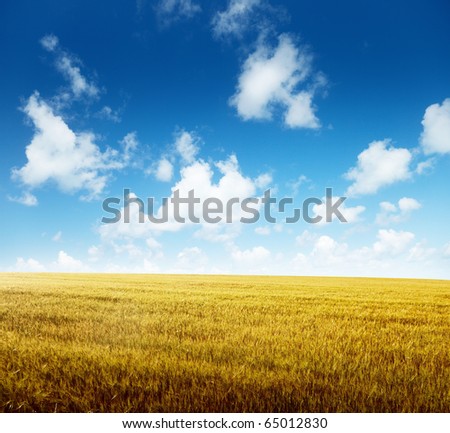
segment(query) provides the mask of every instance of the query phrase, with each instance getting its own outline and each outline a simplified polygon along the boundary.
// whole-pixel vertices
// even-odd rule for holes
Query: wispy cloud
[[[155,11],[158,19],[161,25],[166,26],[171,24],[174,22],[185,19],[189,19],[201,12],[201,8],[199,4],[192,0],[160,0],[155,7]]]
[[[7,196],[10,201],[22,204],[26,206],[36,206],[38,203],[38,199],[31,193],[27,191],[26,191],[20,196]]]
[[[244,32],[248,28],[252,14],[257,7],[261,5],[262,0],[230,0],[225,11],[218,11],[214,16],[212,22],[213,33],[217,37],[224,37],[230,35],[240,37]]]
[[[52,241],[57,242],[59,242],[62,238],[62,233],[63,232],[59,231],[52,237]]]
[[[57,37],[51,34],[43,37],[40,41],[43,48],[48,51],[55,54],[55,65],[58,70],[68,82],[72,93],[75,98],[79,98],[84,96],[90,98],[96,98],[99,94],[100,90],[94,83],[86,78],[81,72],[81,61],[74,56],[62,48]]]
[[[96,113],[96,117],[100,118],[101,119],[109,120],[115,123],[120,123],[122,119],[121,118],[120,111],[118,110],[114,110],[109,106],[105,105]]]
[[[43,48],[50,52],[53,52],[57,48],[59,44],[59,40],[56,36],[52,34],[48,34],[43,37],[40,41],[41,44]]]

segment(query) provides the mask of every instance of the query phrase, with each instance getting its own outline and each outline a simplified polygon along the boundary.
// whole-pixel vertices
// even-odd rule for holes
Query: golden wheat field
[[[448,412],[450,408],[450,281],[344,278],[216,276],[60,274],[0,274],[0,373],[0,407],[2,411],[17,412],[357,412]]]

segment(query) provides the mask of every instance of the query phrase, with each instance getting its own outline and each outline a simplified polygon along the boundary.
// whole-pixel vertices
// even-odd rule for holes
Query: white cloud
[[[72,257],[65,252],[61,250],[62,251],[59,251],[57,260],[55,263],[56,266],[59,271],[76,272],[82,270],[83,266],[82,262]]]
[[[144,258],[143,262],[142,269],[137,268],[137,272],[142,272],[142,271],[146,273],[156,273],[160,272],[160,269],[158,265],[154,262],[148,259]]]
[[[167,159],[163,158],[158,161],[158,163],[155,172],[155,176],[157,180],[164,182],[170,182],[173,176],[173,166],[171,162]]]
[[[364,206],[360,205],[352,207],[347,207],[345,201],[339,206],[337,210],[341,213],[347,223],[353,223],[357,222],[361,220],[361,215],[366,209]],[[322,199],[323,203],[319,205],[318,204],[312,205],[313,217],[320,216],[323,218],[315,224],[318,226],[322,226],[327,224],[326,217],[327,217],[326,212],[326,199],[324,196]],[[334,205],[341,197],[331,197],[331,205]],[[333,212],[332,217],[332,221],[338,221],[337,217]]]
[[[231,35],[240,37],[247,28],[250,20],[250,16],[255,9],[257,7],[261,4],[261,0],[229,0],[229,2],[226,10],[217,12],[214,16],[212,22],[213,30],[215,37],[222,37]]]
[[[321,266],[327,266],[331,264],[335,264],[344,261],[345,255],[348,249],[347,244],[343,244],[339,243],[331,237],[326,235],[321,235],[316,241],[314,245],[313,249],[311,253],[311,257],[316,265]]]
[[[385,140],[381,141],[375,141],[369,144],[368,148],[359,154],[356,167],[351,168],[345,175],[346,178],[355,182],[347,189],[346,195],[352,196],[375,193],[381,188],[392,184],[396,182],[405,180],[411,178],[410,165],[413,156],[408,149],[402,148],[396,148],[390,145],[390,140]]]
[[[194,162],[197,154],[199,150],[199,146],[200,140],[195,134],[182,130],[177,134],[175,142],[175,148],[178,153],[182,159],[185,163],[190,164]]]
[[[110,107],[106,105],[106,106],[101,107],[103,108],[95,115],[99,118],[109,120],[115,123],[119,123],[121,122],[121,118],[120,114],[118,110],[114,110]]]
[[[388,230],[384,229],[380,229],[377,236],[378,240],[374,243],[373,248],[374,253],[378,255],[382,255],[386,254],[393,255],[397,255],[405,251],[409,245],[415,237],[414,233],[403,231],[398,231],[391,229]]]
[[[92,198],[101,193],[105,187],[108,179],[107,173],[109,170],[123,168],[123,163],[118,160],[117,152],[109,149],[103,153],[94,142],[95,138],[93,133],[88,132],[76,133],[71,130],[61,117],[55,114],[50,106],[35,92],[29,99],[23,110],[33,123],[36,130],[31,142],[26,148],[27,163],[23,167],[13,169],[12,177],[20,181],[26,186],[32,188],[38,187],[49,181],[54,181],[63,192],[72,192],[85,189],[89,194],[84,198]]]
[[[125,135],[123,139],[122,139],[120,143],[123,147],[123,160],[127,162],[130,160],[134,152],[138,147],[139,146],[139,142],[137,137],[137,133],[134,131]]]
[[[300,238],[305,238],[306,242],[300,241],[301,246],[313,244],[309,253],[303,251],[296,254],[288,263],[296,273],[300,272],[304,275],[383,276],[399,277],[400,276],[411,277],[416,274],[420,277],[427,277],[427,272],[423,273],[423,268],[417,266],[417,262],[423,263],[436,264],[435,257],[436,249],[427,247],[425,241],[413,244],[415,236],[412,232],[389,230],[378,230],[376,241],[372,245],[351,249],[347,243],[340,242],[330,236],[313,236],[306,232]]]
[[[190,165],[182,168],[180,173],[181,179],[172,187],[172,191],[179,190],[181,197],[186,197],[190,190],[194,190],[196,197],[200,198],[201,202],[212,197],[219,199],[224,205],[224,210],[223,217],[226,213],[226,203],[233,198],[238,198],[241,202],[244,198],[253,197],[257,188],[253,180],[243,175],[240,170],[238,161],[235,155],[231,155],[227,160],[217,162],[215,165],[221,175],[217,183],[212,182],[214,173],[213,168],[210,164],[201,160],[196,161]],[[232,217],[233,221],[239,220],[242,215],[240,207],[236,206],[233,208]],[[202,213],[201,208],[202,202],[195,207],[195,214],[200,217]],[[187,212],[185,209],[182,216],[187,217]]]
[[[21,272],[41,272],[45,271],[45,266],[43,265],[38,261],[32,258],[26,259],[25,259],[21,257],[17,258],[16,263],[15,270]]]
[[[169,25],[173,22],[183,19],[189,19],[201,12],[201,8],[199,4],[191,0],[160,0],[157,4],[155,8],[156,13],[161,24],[165,25]]]
[[[168,216],[168,222],[159,224],[148,221],[147,216],[140,213],[137,203],[129,206],[130,222],[125,224],[122,220],[114,224],[104,224],[99,227],[100,234],[105,243],[120,239],[143,239],[157,232],[176,231],[192,227],[193,223],[189,222],[187,206],[181,205],[179,211],[179,216],[185,219],[185,223],[177,222],[174,217],[174,205],[170,202],[174,195],[174,191],[179,191],[179,197],[187,197],[190,190],[194,190],[195,197],[200,199],[200,203],[194,205],[194,216],[199,218],[198,230],[195,234],[196,237],[211,241],[228,242],[239,234],[240,224],[234,224],[244,215],[239,205],[234,205],[231,213],[232,221],[228,225],[225,221],[227,216],[226,203],[232,198],[238,198],[241,203],[243,199],[254,196],[257,190],[254,180],[243,175],[240,171],[238,161],[235,155],[231,155],[227,160],[216,162],[215,166],[221,174],[215,183],[213,179],[214,173],[214,166],[202,160],[197,160],[191,164],[181,168],[179,181],[172,186],[167,206],[164,210],[161,206],[153,212],[156,216],[161,217],[163,210]],[[222,219],[221,223],[213,224],[205,221],[202,210],[204,201],[210,198],[218,198],[223,204],[223,210],[218,214]],[[123,206],[120,212],[124,215]],[[211,213],[210,218],[217,216]]]
[[[450,153],[450,98],[446,98],[441,105],[437,103],[429,106],[426,110],[422,121],[423,129],[420,139],[421,146],[425,154],[431,154],[435,153],[442,154],[446,154]]]
[[[311,56],[295,46],[289,35],[284,34],[279,37],[277,48],[273,49],[264,42],[260,42],[255,52],[248,57],[244,64],[239,78],[236,92],[230,100],[230,104],[236,108],[238,113],[244,120],[255,119],[270,120],[274,111],[277,106],[285,108],[284,120],[286,125],[290,127],[316,128],[320,126],[312,105],[313,88],[301,90],[297,89],[300,83],[304,83],[307,78],[311,76]]]
[[[409,249],[407,261],[418,262],[422,262],[428,259],[434,255],[437,249],[433,248],[426,247],[424,243],[419,242],[415,245]]]
[[[55,54],[55,64],[56,68],[64,77],[68,82],[73,95],[76,99],[85,96],[91,98],[96,98],[100,92],[98,88],[94,83],[89,81],[80,71],[81,61],[61,48],[58,39],[55,35],[46,35],[39,41],[44,49]],[[66,101],[71,97],[63,92],[59,96],[60,101]]]
[[[196,272],[205,272],[205,266],[208,261],[207,257],[200,248],[196,247],[187,247],[178,253],[177,258],[176,266],[177,270],[182,271],[188,271],[189,273]]]
[[[8,200],[22,204],[26,206],[35,206],[39,203],[37,199],[34,195],[29,192],[24,192],[21,196],[17,197],[14,197],[8,196]]]
[[[399,200],[398,204],[399,208],[402,212],[410,212],[421,208],[421,205],[416,199],[412,198],[404,197]]]
[[[239,236],[241,232],[241,226],[237,224],[203,224],[201,228],[194,233],[194,237],[205,240],[209,242],[220,243],[228,246],[232,245],[233,240]]]
[[[232,259],[241,264],[248,265],[255,265],[265,261],[269,258],[271,254],[269,250],[262,246],[256,246],[250,249],[241,250],[236,247],[232,250],[231,255]]]
[[[257,188],[262,189],[268,187],[273,180],[272,175],[269,173],[264,173],[260,175],[255,179],[255,184]]]
[[[62,232],[60,231],[59,231],[52,237],[52,241],[57,242],[59,242],[61,240],[62,236]]]
[[[444,256],[449,257],[450,257],[450,242],[449,242],[445,245],[444,246],[443,250]]]
[[[254,231],[257,234],[265,236],[269,235],[271,232],[270,228],[267,226],[263,226],[261,227],[256,227]]]
[[[146,240],[146,244],[148,247],[149,248],[153,250],[158,250],[162,248],[162,244],[154,239],[155,238],[149,238],[147,239]]]
[[[81,73],[80,68],[76,65],[75,60],[70,57],[66,54],[64,54],[56,60],[56,66],[57,68],[69,82],[72,91],[75,97],[80,97],[84,95],[91,97],[95,97],[99,94],[99,90],[94,84],[89,82]]]
[[[298,194],[300,188],[302,185],[312,182],[305,175],[301,175],[296,179],[287,183],[287,186],[291,189],[294,196]]]
[[[415,172],[420,175],[428,173],[433,170],[436,161],[437,160],[433,157],[418,163]]]
[[[378,213],[376,217],[376,223],[382,225],[387,225],[391,223],[398,223],[404,221],[409,217],[412,212],[421,208],[421,204],[417,200],[413,198],[403,197],[398,201],[397,205],[386,201],[380,203],[381,212]]]
[[[92,245],[92,246],[88,248],[88,255],[89,261],[93,262],[97,262],[99,259],[101,254],[101,250],[98,246]]]
[[[53,52],[57,47],[59,43],[59,42],[58,38],[54,35],[52,34],[48,34],[41,38],[40,42],[43,48],[48,51]]]
[[[384,213],[392,213],[397,211],[397,209],[396,205],[386,201],[384,201],[379,204],[379,205],[381,209]]]
[[[309,91],[302,91],[295,95],[290,95],[286,100],[287,109],[284,120],[287,126],[293,128],[301,127],[306,128],[317,128],[320,126],[317,118],[314,112],[315,111],[312,106],[312,100],[313,94]]]
[[[295,238],[296,242],[297,245],[301,247],[312,244],[317,238],[317,235],[305,229],[302,233]]]

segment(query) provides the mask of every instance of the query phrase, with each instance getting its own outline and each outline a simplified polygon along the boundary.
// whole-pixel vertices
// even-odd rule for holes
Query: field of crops
[[[79,412],[274,412],[448,412],[450,408],[450,281],[330,278],[223,276],[42,274],[0,274],[0,411]]]

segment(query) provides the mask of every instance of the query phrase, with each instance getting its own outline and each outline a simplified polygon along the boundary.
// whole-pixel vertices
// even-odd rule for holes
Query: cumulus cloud
[[[412,212],[421,208],[421,204],[417,200],[413,198],[403,197],[398,201],[397,205],[386,201],[380,202],[380,211],[376,217],[376,223],[382,225],[386,225],[390,223],[398,223],[403,221],[407,219]]]
[[[422,121],[423,129],[420,139],[421,146],[425,154],[446,154],[450,153],[450,98],[446,98],[441,105],[437,103],[429,106],[426,110]]]
[[[88,260],[92,262],[97,262],[99,259],[101,255],[101,250],[98,246],[94,245],[92,245],[92,246],[88,248]]]
[[[23,110],[35,126],[35,133],[30,143],[26,148],[27,163],[21,168],[12,169],[12,177],[30,188],[36,188],[52,180],[63,192],[72,192],[83,190],[88,192],[84,198],[89,199],[99,195],[105,187],[108,177],[106,173],[110,170],[123,167],[123,162],[119,161],[117,152],[109,149],[103,153],[95,143],[95,135],[90,132],[76,133],[70,129],[61,116],[55,114],[50,106],[37,93],[33,93]]]
[[[134,152],[135,152],[139,145],[139,141],[138,140],[136,131],[132,131],[134,132],[127,133],[121,141],[120,143],[123,147],[123,153],[122,158],[125,163],[128,163],[131,158],[132,158]]]
[[[408,257],[407,260],[413,262],[422,262],[430,258],[435,254],[436,250],[435,248],[427,247],[424,242],[419,242],[409,249],[408,253]]]
[[[194,233],[194,237],[210,242],[223,244],[227,246],[231,246],[233,244],[233,240],[237,238],[241,233],[241,226],[236,224],[206,224],[201,226],[201,228]]]
[[[184,163],[190,164],[193,163],[199,150],[199,146],[200,140],[194,133],[182,130],[176,135],[175,144],[175,148],[179,155],[182,159]]]
[[[289,263],[295,269],[301,270],[304,274],[321,275],[383,275],[398,276],[408,271],[410,276],[412,268],[404,265],[408,263],[425,262],[435,255],[436,249],[426,247],[425,241],[419,242],[413,245],[415,237],[413,232],[379,229],[374,244],[354,249],[351,249],[347,243],[339,241],[328,235],[319,236],[306,231],[297,238],[297,244],[303,248],[302,252],[296,253]],[[306,250],[309,245],[309,252]],[[398,270],[402,267],[401,272]]]
[[[368,148],[361,152],[358,156],[357,165],[349,170],[345,175],[346,179],[353,181],[353,183],[347,190],[346,195],[353,196],[376,193],[380,188],[411,178],[410,164],[412,159],[412,154],[408,149],[402,148],[396,148],[390,144],[389,140],[375,141],[369,144]]]
[[[173,166],[171,162],[166,158],[161,158],[158,162],[156,168],[154,172],[156,179],[163,182],[169,182],[172,180],[173,174]]]
[[[273,179],[271,174],[269,173],[264,173],[260,175],[255,179],[255,184],[257,188],[263,189],[267,187],[272,183]]]
[[[18,257],[16,261],[15,270],[21,272],[42,272],[46,270],[45,266],[40,263],[39,261],[32,258],[25,259],[21,257]]]
[[[361,220],[361,214],[365,211],[366,207],[359,205],[352,207],[347,207],[344,201],[338,208],[339,211],[345,219],[346,223],[353,223],[357,222]],[[326,200],[325,196],[322,200],[324,202],[321,204],[316,204],[312,206],[313,218],[319,216],[323,218],[315,224],[318,226],[322,226],[327,224],[326,217],[327,217],[326,212]],[[341,197],[331,197],[331,205],[334,205]],[[338,220],[337,216],[333,212],[332,217],[332,222]]]
[[[260,0],[230,0],[225,11],[218,11],[214,16],[212,22],[213,32],[216,37],[224,37],[230,35],[240,37],[249,25],[251,13],[263,2]]]
[[[264,42],[260,42],[255,52],[246,59],[239,78],[236,92],[230,100],[230,104],[237,109],[239,116],[245,120],[253,119],[270,120],[276,108],[281,107],[284,111],[284,122],[286,126],[293,128],[319,128],[320,124],[315,112],[312,102],[315,88],[324,84],[325,80],[322,75],[317,74],[313,77],[316,85],[300,90],[298,85],[305,84],[306,80],[312,76],[311,67],[311,56],[307,54],[305,50],[297,47],[289,35],[284,34],[279,37],[277,47],[273,48]]]
[[[391,229],[388,230],[384,229],[380,229],[377,236],[378,240],[374,243],[373,248],[374,253],[378,255],[388,254],[391,255],[397,255],[405,251],[415,237],[413,233],[405,231],[398,231]]]
[[[207,199],[213,197],[220,200],[224,204],[233,198],[238,198],[241,202],[244,198],[253,197],[257,189],[255,181],[241,173],[238,161],[236,155],[231,155],[227,160],[217,162],[213,165],[202,160],[198,160],[189,165],[182,168],[180,172],[181,179],[172,187],[172,191],[179,191],[181,197],[186,197],[190,190],[194,190],[196,195],[202,202]],[[239,209],[234,208],[232,215],[233,221],[240,220],[241,214]],[[217,184],[213,179],[214,174],[214,165],[220,174]],[[202,214],[201,207],[202,203],[199,203],[195,210],[195,214],[199,216]],[[187,210],[183,210],[183,216],[187,219]],[[171,210],[170,214],[174,213]]]
[[[64,251],[59,251],[57,260],[54,264],[59,271],[75,272],[79,271],[83,269],[83,265],[81,261],[76,259],[69,255]]]
[[[318,266],[327,266],[331,264],[335,264],[344,261],[346,252],[347,252],[348,248],[347,244],[343,243],[339,243],[331,237],[326,235],[322,235],[315,241],[313,249],[310,255],[314,263]]]
[[[305,229],[302,233],[295,238],[296,244],[301,247],[312,244],[317,238],[318,236],[315,234]]]
[[[35,206],[38,204],[38,200],[32,193],[28,192],[24,192],[21,196],[8,196],[8,199],[11,201],[22,204],[26,206]]]
[[[168,219],[166,223],[157,224],[149,221],[136,203],[129,204],[130,223],[124,223],[123,219],[115,224],[104,224],[99,227],[100,235],[105,242],[122,239],[144,239],[158,232],[177,231],[193,226],[189,220],[188,207],[181,204],[179,211],[179,217],[185,219],[185,223],[176,222],[174,214],[174,206],[171,201],[174,197],[175,191],[179,192],[179,197],[188,197],[189,191],[194,190],[196,198],[200,199],[200,203],[194,204],[194,216],[199,218],[198,230],[195,235],[200,238],[212,241],[226,242],[236,237],[239,231],[236,224],[231,224],[239,221],[244,211],[238,206],[234,206],[230,215],[231,219],[230,224],[226,224],[227,212],[226,203],[233,198],[238,198],[241,203],[244,198],[254,197],[258,189],[254,180],[241,173],[238,161],[235,155],[231,155],[228,159],[214,163],[206,162],[200,159],[189,165],[183,166],[180,171],[180,179],[172,186],[167,205],[156,207],[152,212],[158,219],[166,212]],[[208,223],[203,217],[203,201],[214,197],[224,205],[220,214],[223,222],[215,224]],[[219,175],[217,181],[214,180],[215,175]],[[122,206],[120,210],[124,216],[124,210]],[[209,218],[216,217],[212,213]],[[133,193],[129,196],[136,198]]]
[[[271,255],[269,250],[262,246],[256,246],[249,249],[244,250],[240,250],[240,249],[236,247],[232,250],[231,255],[232,259],[240,264],[249,265],[261,264],[259,263],[266,261]]]
[[[155,8],[156,14],[159,20],[162,25],[169,25],[174,22],[184,19],[190,19],[201,11],[201,7],[197,2],[190,0],[160,0],[157,4]]]
[[[205,267],[208,262],[208,259],[206,255],[200,248],[196,247],[187,247],[180,251],[177,256],[176,267],[178,271],[189,272],[189,273],[196,272],[205,272]]]

